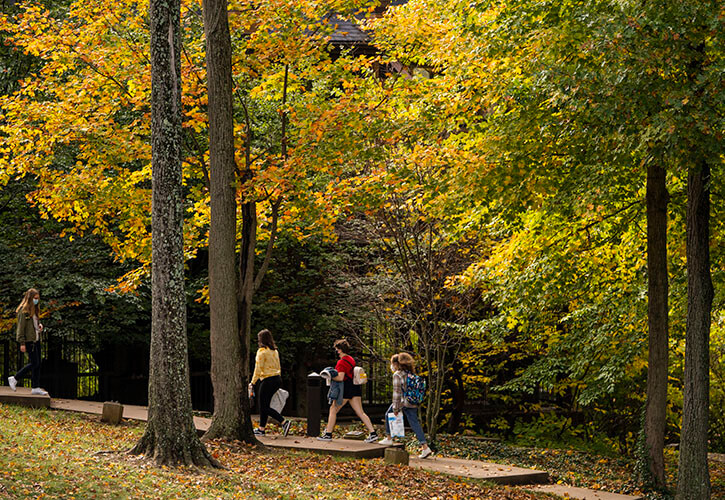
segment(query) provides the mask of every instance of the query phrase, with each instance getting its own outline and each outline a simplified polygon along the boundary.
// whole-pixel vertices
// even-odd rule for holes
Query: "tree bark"
[[[459,429],[463,414],[465,402],[465,387],[463,378],[463,374],[461,370],[461,364],[457,359],[452,364],[452,376],[449,385],[451,392],[453,405],[448,427],[448,434],[456,434]]]
[[[211,217],[209,239],[209,270],[211,377],[214,393],[214,411],[212,423],[203,439],[244,439],[244,416],[241,405],[247,397],[239,366],[243,366],[242,349],[237,329],[236,270],[236,202],[235,175],[236,169],[234,153],[231,42],[228,21],[227,0],[204,0],[203,4],[206,53],[209,127],[210,199]]]
[[[664,445],[666,421],[668,373],[668,280],[667,257],[667,222],[668,192],[666,186],[666,170],[653,162],[648,168],[646,197],[647,211],[648,319],[649,344],[645,425],[646,447],[648,466],[653,486],[661,490],[666,487],[664,460]]]
[[[710,203],[709,196],[710,166],[704,158],[689,170],[688,177],[687,225],[687,248],[688,300],[683,405],[683,415],[680,450],[677,495],[677,500],[701,500],[710,498],[710,484],[707,455],[708,449],[709,371],[709,341],[712,303],[714,294],[710,270],[709,237],[709,221]]]
[[[239,367],[240,376],[245,383],[250,380],[250,355],[249,350],[251,335],[251,317],[255,278],[254,273],[255,252],[257,227],[256,202],[248,201],[242,204],[242,227],[241,252],[239,262],[239,286],[237,294],[238,308],[238,333],[240,338],[242,363]],[[251,423],[251,411],[249,398],[243,397],[241,404],[242,411],[245,422],[242,441],[253,443],[259,443],[254,436]],[[249,171],[246,175],[252,175]]]
[[[148,421],[145,433],[130,453],[152,456],[158,465],[218,465],[198,438],[193,420],[190,388],[186,325],[186,308],[183,243],[183,216],[184,202],[182,190],[181,134],[180,29],[180,1],[150,0],[149,12],[151,29],[152,115],[152,322],[150,354],[149,395]]]

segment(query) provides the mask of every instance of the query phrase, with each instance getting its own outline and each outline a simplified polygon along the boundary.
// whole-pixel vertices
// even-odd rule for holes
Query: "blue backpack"
[[[411,372],[407,372],[403,394],[403,398],[408,404],[417,406],[422,403],[426,392],[426,381],[421,377]]]

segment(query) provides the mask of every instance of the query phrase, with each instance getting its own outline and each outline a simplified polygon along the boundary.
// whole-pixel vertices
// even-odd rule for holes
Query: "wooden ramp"
[[[0,386],[0,403],[16,404],[28,407],[41,408],[49,408],[51,405],[51,399],[49,396],[33,395],[32,396],[30,388],[18,387],[16,391],[12,391],[9,386]]]
[[[566,499],[575,500],[641,500],[643,496],[634,496],[612,493],[601,491],[556,484],[557,485],[543,485],[525,488],[528,490],[538,492],[543,492],[559,496]]]
[[[547,472],[499,464],[462,459],[430,457],[426,459],[410,458],[410,466],[436,472],[446,473],[452,475],[486,480],[500,484],[512,485],[535,484],[547,483],[549,479]]]
[[[88,414],[102,415],[103,403],[99,402],[53,398],[49,404],[52,409],[77,412]],[[124,403],[122,417],[126,419],[146,422],[148,419],[148,410],[146,406],[126,405]],[[197,432],[201,435],[207,431],[212,420],[206,418],[198,417],[193,417]]]
[[[286,437],[273,435],[260,437],[260,441],[267,446],[275,448],[282,448],[316,453],[350,457],[361,459],[379,458],[384,456],[385,449],[389,446],[374,443],[366,443],[362,441],[350,439],[334,439],[330,441],[321,441],[312,437],[290,436]]]
[[[386,446],[365,443],[361,441],[342,439],[335,439],[327,442],[319,441],[315,438],[295,436],[284,437],[280,435],[266,435],[258,438],[264,445],[275,448],[284,448],[294,450],[336,455],[362,459],[383,457]],[[52,399],[50,407],[57,410],[72,411],[98,415],[102,414],[103,403],[97,402],[62,399]],[[123,405],[123,418],[145,422],[148,418],[148,412],[145,406]],[[211,423],[211,419],[200,417],[194,417],[194,422],[197,430],[200,435],[207,431]]]

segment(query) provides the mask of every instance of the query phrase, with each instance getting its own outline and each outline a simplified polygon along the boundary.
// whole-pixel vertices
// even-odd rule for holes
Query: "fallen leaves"
[[[385,465],[381,459],[362,460],[250,447],[239,442],[212,441],[207,444],[209,450],[227,469],[222,471],[191,468],[156,467],[149,460],[124,453],[141,437],[144,425],[109,426],[82,415],[46,410],[34,410],[0,405],[0,490],[10,498],[87,499],[115,498],[254,499],[350,499],[461,500],[492,499],[527,500],[537,498],[529,493],[507,487],[490,487],[480,483],[403,466]]]

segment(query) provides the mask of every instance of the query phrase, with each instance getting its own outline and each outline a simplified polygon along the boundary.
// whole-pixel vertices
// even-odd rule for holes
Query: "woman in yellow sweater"
[[[264,435],[267,421],[270,416],[282,424],[284,436],[288,434],[291,422],[287,420],[278,412],[270,406],[272,396],[281,388],[281,371],[279,354],[271,332],[265,328],[258,333],[259,348],[256,354],[254,372],[249,386],[251,391],[255,383],[260,380],[259,392],[260,412],[260,423],[258,428],[254,429],[254,435]]]

